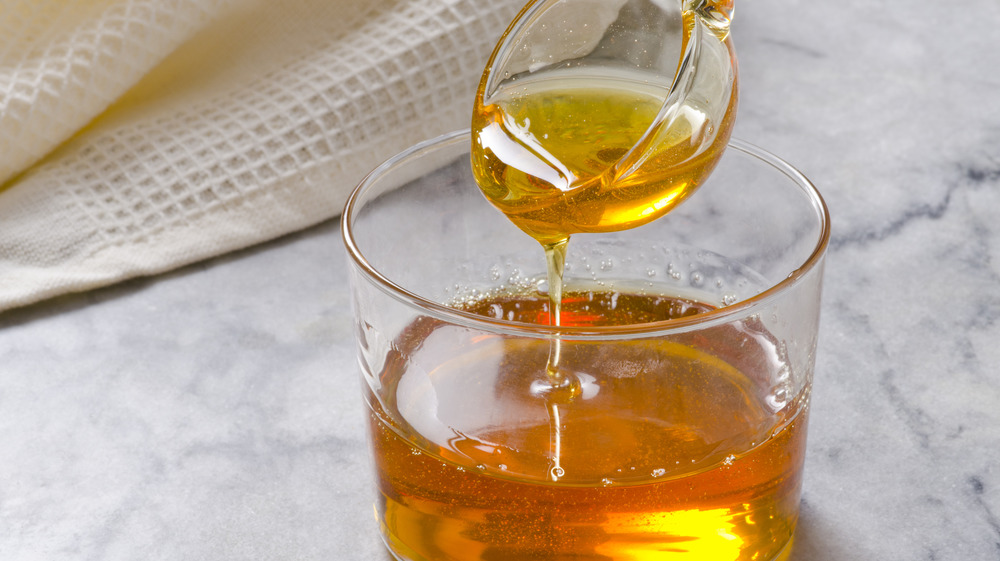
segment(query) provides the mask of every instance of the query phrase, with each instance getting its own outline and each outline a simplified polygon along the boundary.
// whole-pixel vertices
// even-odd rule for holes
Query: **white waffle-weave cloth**
[[[303,229],[338,215],[351,188],[380,161],[419,141],[469,124],[473,92],[492,47],[524,0],[58,0],[0,0],[0,311],[65,293],[87,290],[137,276],[152,275]]]

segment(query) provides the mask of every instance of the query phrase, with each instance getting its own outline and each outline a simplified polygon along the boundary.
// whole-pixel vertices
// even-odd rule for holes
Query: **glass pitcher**
[[[486,197],[519,227],[544,245],[567,239],[573,233],[614,231],[636,227],[664,215],[687,197],[708,177],[727,145],[734,121],[737,101],[737,64],[729,30],[733,7],[732,0],[534,0],[524,8],[501,39],[487,65],[476,96],[472,127],[472,163],[476,180]]]

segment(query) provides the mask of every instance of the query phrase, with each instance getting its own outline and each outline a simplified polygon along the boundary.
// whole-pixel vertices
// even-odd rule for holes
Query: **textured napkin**
[[[423,139],[468,125],[475,86],[493,45],[523,0],[49,0],[0,0],[0,310],[167,270],[280,236],[338,215],[351,188],[381,160]]]

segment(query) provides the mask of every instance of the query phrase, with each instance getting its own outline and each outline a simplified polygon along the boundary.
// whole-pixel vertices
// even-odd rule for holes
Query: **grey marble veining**
[[[1000,560],[1000,76],[1000,3],[995,1],[891,3],[754,0],[739,3],[735,35],[741,59],[742,97],[736,135],[787,158],[816,182],[830,206],[833,222],[809,438],[803,508],[793,560]],[[386,561],[374,527],[343,255],[335,222],[310,231],[177,272],[0,314],[0,560],[263,559]]]

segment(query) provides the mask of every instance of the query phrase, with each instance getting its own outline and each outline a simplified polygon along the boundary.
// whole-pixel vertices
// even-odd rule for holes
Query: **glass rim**
[[[540,338],[560,337],[584,340],[625,339],[684,332],[730,322],[739,316],[746,315],[795,286],[822,261],[830,241],[830,220],[828,208],[817,188],[804,174],[777,156],[750,143],[737,139],[730,139],[727,148],[737,150],[781,172],[809,197],[820,228],[820,235],[809,256],[786,277],[753,296],[735,303],[691,316],[654,322],[609,326],[556,326],[513,321],[484,316],[464,311],[430,300],[410,291],[386,277],[369,262],[355,240],[352,230],[353,221],[363,197],[380,177],[427,152],[455,144],[462,140],[471,142],[470,129],[449,132],[421,142],[389,158],[366,175],[347,199],[341,217],[341,235],[349,257],[380,290],[400,302],[441,320],[487,331],[523,337]]]

